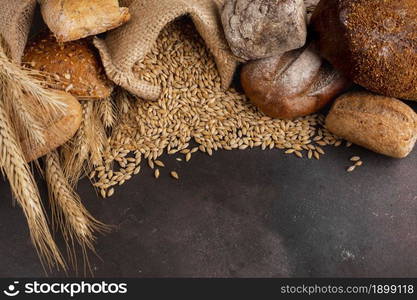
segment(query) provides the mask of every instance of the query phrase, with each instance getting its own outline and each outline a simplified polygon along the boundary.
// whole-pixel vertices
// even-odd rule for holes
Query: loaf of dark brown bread
[[[241,77],[242,86],[249,99],[262,111],[268,116],[276,118],[290,119],[307,115],[317,112],[352,84],[337,71],[336,71],[316,53],[313,45],[304,48],[288,52],[283,55],[273,57],[248,63],[242,68]]]
[[[376,93],[391,97],[412,100],[417,100],[417,0],[322,0],[318,5],[311,20],[312,27],[319,46],[320,54],[333,64],[342,73],[356,83]]]

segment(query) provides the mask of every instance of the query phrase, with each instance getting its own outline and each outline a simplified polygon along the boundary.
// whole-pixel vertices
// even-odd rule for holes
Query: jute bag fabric
[[[10,56],[15,62],[20,63],[30,30],[36,6],[36,0],[0,0],[0,35],[5,43]]]
[[[127,5],[132,16],[131,21],[119,28],[108,33],[104,40],[96,38],[93,43],[98,48],[107,74],[109,78],[132,93],[146,100],[155,100],[160,96],[161,88],[143,80],[138,80],[133,72],[133,67],[138,61],[142,61],[154,44],[160,32],[167,24],[181,16],[186,15],[190,16],[197,30],[204,40],[207,46],[213,55],[222,81],[223,88],[228,88],[233,78],[238,62],[231,52],[224,35],[220,19],[220,8],[225,0],[126,0],[121,2],[122,5]]]

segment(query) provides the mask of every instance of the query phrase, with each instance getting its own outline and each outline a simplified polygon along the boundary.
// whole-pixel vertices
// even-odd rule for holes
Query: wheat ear
[[[98,102],[98,112],[102,122],[106,129],[107,128],[112,128],[115,122],[115,118],[116,118],[115,114],[115,110],[111,96]]]
[[[39,108],[35,108],[29,103],[27,96],[22,94],[20,95],[16,95],[13,97],[8,97],[10,100],[10,112],[14,117],[15,128],[18,129],[19,136],[23,139],[31,141],[33,143],[32,147],[40,146],[45,144],[45,140],[44,127],[35,115],[34,112]],[[16,91],[16,89],[10,88],[12,90]]]
[[[4,99],[0,99],[0,166],[7,177],[14,195],[18,202],[22,208],[27,220],[30,231],[31,239],[43,264],[50,268],[53,266],[61,267],[66,271],[66,265],[58,248],[55,243],[49,230],[38,190],[32,175],[26,162],[21,148],[18,144],[7,113],[5,108]]]
[[[93,101],[80,101],[83,111],[83,118],[80,127],[74,137],[68,142],[64,145],[62,150],[63,164],[64,173],[66,177],[69,181],[72,186],[75,186],[79,179],[82,175],[84,170],[84,164],[88,159],[90,150],[88,132],[92,130],[93,124],[92,120],[93,110]]]
[[[37,79],[36,80],[37,72],[22,68],[11,61],[7,55],[2,41],[0,39],[0,69],[2,74],[7,81],[14,84],[16,88],[33,98],[39,108],[42,108],[42,111],[61,112],[66,108],[66,104],[62,101],[59,101],[63,96],[43,87],[43,82]]]
[[[120,87],[116,93],[116,101],[118,113],[121,115],[127,114],[130,110],[131,109],[131,105],[130,101],[131,95],[125,90],[121,88]]]
[[[108,142],[104,124],[100,116],[100,107],[101,109],[100,103],[96,101],[93,108],[93,112],[91,120],[91,127],[87,132],[87,141],[89,142],[90,152],[90,160],[88,166],[90,170],[95,166],[102,165],[103,161],[103,153],[105,148],[107,148]]]
[[[76,265],[74,246],[75,239],[81,247],[83,254],[85,265],[89,267],[87,249],[89,249],[94,252],[94,248],[93,243],[95,240],[94,232],[100,232],[107,231],[108,227],[95,219],[91,215],[82,204],[79,197],[73,189],[65,176],[60,164],[58,153],[56,151],[52,151],[45,157],[46,179],[48,187],[50,201],[53,217],[54,225],[60,229],[65,240],[71,261]]]

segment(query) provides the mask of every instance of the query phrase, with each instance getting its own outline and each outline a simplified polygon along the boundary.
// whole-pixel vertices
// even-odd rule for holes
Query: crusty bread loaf
[[[50,74],[52,87],[64,90],[82,100],[92,100],[105,98],[109,96],[112,90],[112,84],[107,78],[97,52],[88,39],[79,40],[62,44],[58,43],[52,35],[46,36],[42,35],[27,46],[24,56],[22,60],[25,65],[40,71],[46,74]]]
[[[356,83],[373,92],[386,96],[417,101],[417,0],[321,0],[314,12],[311,23],[321,55],[346,76]]]
[[[311,114],[316,112],[323,108],[328,102],[332,100],[350,86],[350,82],[347,80],[336,71],[315,52],[312,44],[310,46],[288,52],[283,55],[273,57],[261,60],[252,61],[244,66],[241,73],[241,83],[246,95],[257,107],[267,115],[274,118],[291,119]]]
[[[41,157],[67,142],[76,132],[81,124],[82,116],[82,109],[80,104],[76,98],[69,94],[61,91],[57,91],[55,92],[61,95],[59,100],[66,105],[66,109],[54,116],[52,116],[43,124],[45,140],[45,145],[36,145],[31,141],[27,139],[21,139],[22,150],[23,150],[26,160],[29,162]],[[27,97],[26,101],[34,101],[29,97]],[[38,119],[47,120],[43,117]]]
[[[41,6],[41,11],[45,22],[54,34],[58,41],[63,42],[77,40],[92,35],[102,33],[115,28],[125,23],[131,18],[128,9],[124,7],[120,8],[117,0],[40,0]]]
[[[397,158],[401,158],[405,157],[412,151],[417,139],[417,114],[407,105],[398,99],[385,97],[367,92],[350,92],[339,97],[335,102],[326,119],[326,125],[329,131],[351,142],[385,155]]]

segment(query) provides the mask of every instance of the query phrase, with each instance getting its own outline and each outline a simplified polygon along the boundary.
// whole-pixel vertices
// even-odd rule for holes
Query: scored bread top
[[[345,94],[339,97],[333,106],[333,110],[340,113],[347,112],[368,114],[377,117],[383,116],[385,118],[389,118],[395,120],[399,125],[415,127],[417,131],[417,116],[413,109],[400,100],[393,98],[378,95],[367,92],[358,91]]]
[[[46,76],[51,87],[67,91],[81,100],[90,100],[102,99],[108,97],[112,90],[112,84],[107,78],[97,52],[88,39],[64,43],[58,43],[50,33],[49,35],[38,38],[27,46],[22,61],[26,66],[40,71],[42,75]]]

